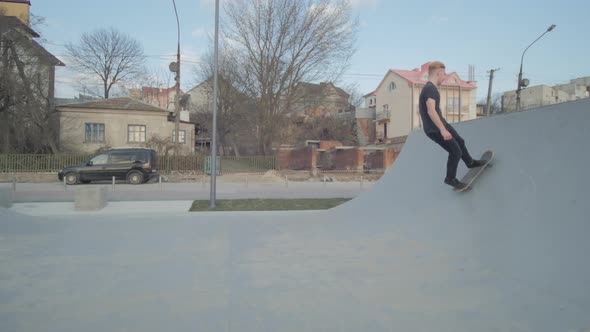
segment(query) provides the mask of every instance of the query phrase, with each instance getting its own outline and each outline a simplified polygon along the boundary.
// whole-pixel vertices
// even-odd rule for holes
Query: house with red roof
[[[176,87],[174,86],[167,88],[156,87],[148,86],[142,86],[141,89],[130,89],[130,95],[131,97],[152,105],[157,107],[173,111],[175,109],[175,105]],[[180,93],[182,97],[183,93],[181,89]]]
[[[365,96],[365,107],[376,109],[376,137],[379,142],[386,142],[392,138],[408,135],[412,129],[421,128],[421,121],[418,108],[419,96],[422,89],[428,80],[428,68],[430,63],[425,63],[419,68],[408,70],[392,69],[388,71],[376,89]],[[450,72],[446,77],[439,89],[441,97],[441,108],[443,115],[449,123],[476,119],[476,93],[477,87],[475,82],[462,80],[456,72]]]

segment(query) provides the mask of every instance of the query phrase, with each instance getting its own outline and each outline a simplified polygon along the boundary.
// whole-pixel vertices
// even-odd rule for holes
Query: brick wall
[[[310,147],[304,147],[306,148],[283,150],[279,150],[277,157],[280,169],[307,170],[312,169],[312,164],[314,168],[317,163],[317,149]]]
[[[384,156],[383,150],[371,150],[366,153],[365,154],[365,164],[368,170],[369,169],[382,169],[383,167],[383,154]]]
[[[343,170],[362,170],[364,162],[364,153],[363,149],[356,148],[354,149],[350,149],[336,150],[332,152],[333,154],[332,161],[334,169]]]
[[[333,149],[319,153],[315,148],[309,147],[289,150],[279,150],[277,157],[279,163],[280,169],[307,170],[313,170],[317,167],[326,170],[353,170],[362,171],[365,167],[369,169],[386,169],[391,166],[399,154],[399,152],[392,148],[387,148],[383,150],[366,151],[362,148],[342,149]]]
[[[386,169],[390,167],[398,156],[400,152],[393,150],[395,149],[388,148],[383,151],[383,164],[384,162],[383,168]]]
[[[337,141],[326,141],[322,140],[321,142],[320,140],[320,149],[327,149],[325,150],[331,149],[337,147],[343,146],[343,144],[341,142]]]

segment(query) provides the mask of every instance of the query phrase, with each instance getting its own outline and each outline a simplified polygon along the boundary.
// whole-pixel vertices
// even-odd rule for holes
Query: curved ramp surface
[[[281,213],[209,213],[162,216],[96,217],[31,218],[0,209],[0,331],[436,331],[588,331],[590,327],[590,266],[586,259],[590,251],[589,154],[590,99],[463,123],[455,125],[474,156],[491,147],[496,153],[494,166],[477,179],[472,190],[458,195],[442,183],[446,154],[420,132],[413,132],[396,163],[373,189],[347,204],[329,211]]]

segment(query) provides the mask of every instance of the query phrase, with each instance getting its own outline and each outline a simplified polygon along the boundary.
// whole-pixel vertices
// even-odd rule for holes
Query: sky
[[[355,85],[362,95],[375,89],[389,69],[413,69],[428,61],[444,61],[448,72],[457,72],[464,80],[468,79],[468,66],[475,65],[478,100],[486,96],[488,88],[488,70],[499,68],[494,77],[493,94],[515,89],[522,51],[552,24],[558,25],[529,49],[524,58],[523,77],[530,79],[530,86],[566,83],[571,79],[590,75],[590,48],[587,19],[590,12],[590,1],[579,0],[565,1],[479,1],[451,0],[445,1],[351,0],[354,16],[358,17],[359,26],[355,54],[348,69],[338,84],[344,86]],[[45,18],[46,22],[39,30],[45,40],[44,46],[66,63],[66,67],[58,69],[56,75],[56,93],[58,97],[70,98],[77,95],[77,74],[68,68],[64,45],[69,42],[76,42],[84,32],[91,32],[95,29],[113,27],[137,39],[144,47],[147,67],[153,71],[166,71],[168,63],[175,60],[177,29],[172,0],[50,0],[31,0],[31,13]],[[198,83],[199,78],[195,73],[199,60],[209,49],[214,29],[214,0],[176,0],[180,23],[181,37],[182,89],[189,89]],[[219,15],[223,21],[223,10]]]

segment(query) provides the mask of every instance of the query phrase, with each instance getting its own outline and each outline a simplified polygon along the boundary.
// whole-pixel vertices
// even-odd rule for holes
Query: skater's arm
[[[428,98],[426,102],[427,108],[427,112],[429,116],[432,120],[438,129],[440,130],[441,134],[445,140],[449,140],[453,137],[452,136],[447,130],[444,125],[437,112],[436,111],[435,104],[435,100],[431,98]]]
[[[428,98],[426,102],[428,115],[440,131],[442,131],[446,129],[439,116],[435,108],[435,100],[431,98]]]

